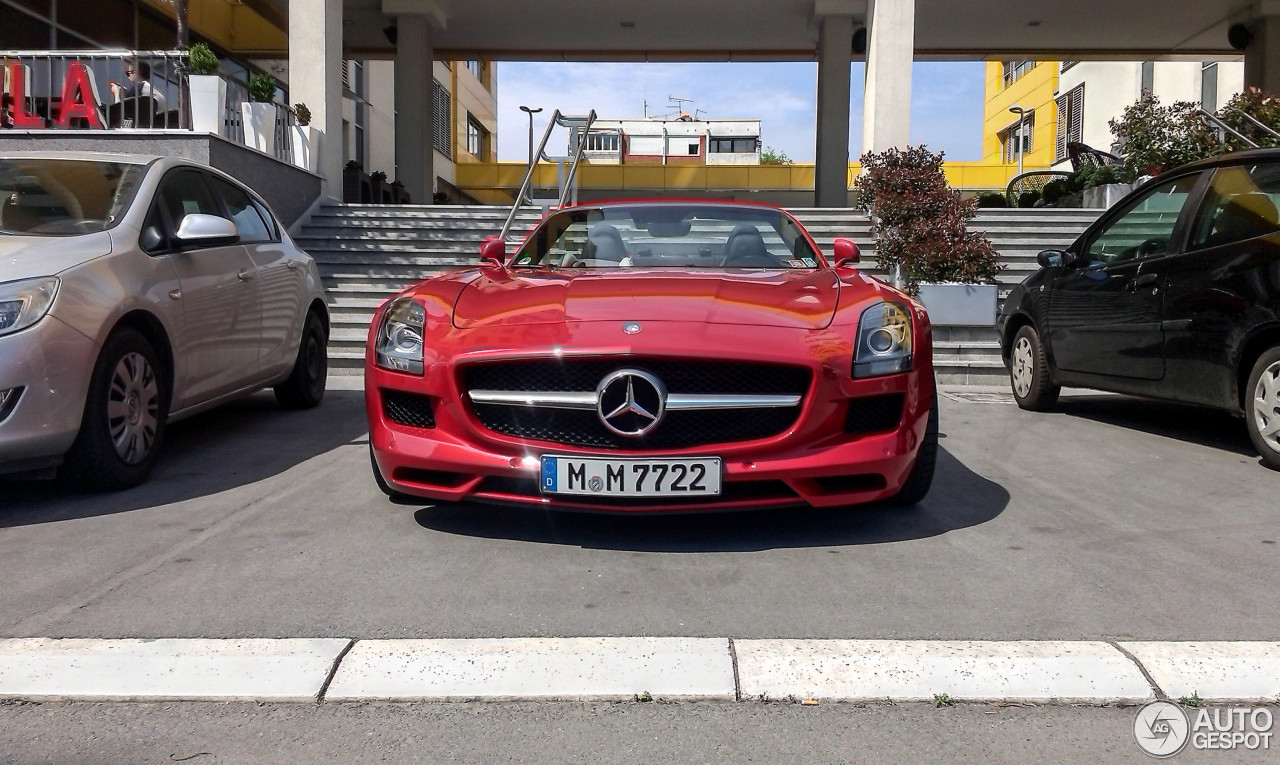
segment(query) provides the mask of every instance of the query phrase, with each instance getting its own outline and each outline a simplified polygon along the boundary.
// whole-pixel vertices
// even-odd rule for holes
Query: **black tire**
[[[1275,433],[1264,435],[1265,429],[1280,422],[1280,394],[1273,392],[1280,389],[1280,379],[1276,378],[1280,370],[1280,347],[1275,347],[1262,354],[1254,364],[1245,389],[1243,405],[1248,432],[1265,465],[1276,470],[1280,470],[1280,439]],[[1263,382],[1264,375],[1270,378],[1272,392],[1268,393]]]
[[[914,505],[923,500],[930,490],[936,468],[939,432],[938,395],[935,384],[925,437],[920,447],[916,463],[901,490],[889,500],[890,504],[902,506]]]
[[[110,336],[103,347],[93,371],[80,430],[66,458],[67,476],[82,487],[97,490],[120,490],[141,484],[152,470],[162,448],[170,399],[167,370],[161,366],[157,353],[145,336],[133,329],[122,329]]]
[[[1043,344],[1034,327],[1028,325],[1018,329],[1010,349],[1009,365],[1011,388],[1017,404],[1025,410],[1038,411],[1047,411],[1053,408],[1059,397],[1062,388],[1053,382]]]
[[[317,406],[323,399],[327,377],[327,336],[323,322],[318,314],[313,311],[306,318],[295,364],[289,378],[273,389],[279,403],[287,409],[308,409]]]
[[[372,472],[378,487],[393,503],[402,504],[408,504],[412,503],[416,500],[411,496],[395,490],[387,483],[378,466],[374,457],[372,445],[370,443],[369,453]]]

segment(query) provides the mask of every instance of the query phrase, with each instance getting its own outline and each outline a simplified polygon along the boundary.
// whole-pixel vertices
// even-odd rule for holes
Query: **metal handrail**
[[[1219,140],[1224,144],[1226,143],[1224,135],[1228,133],[1246,145],[1251,148],[1259,148],[1258,144],[1229,126],[1221,119],[1215,115],[1203,109],[1199,109],[1198,114],[1202,120],[1207,123],[1210,127],[1217,130],[1219,134]]]
[[[556,127],[571,127],[568,118],[557,109],[551,116],[538,147],[530,159],[520,186],[515,195],[512,206],[498,236],[500,240],[505,240],[519,210],[527,200],[532,201],[529,195],[535,170],[539,160],[546,159],[545,150],[551,134]],[[565,197],[576,175],[577,166],[583,155],[586,143],[585,135],[597,117],[593,108],[587,116],[583,139],[579,140],[578,146],[565,178],[565,182],[558,189],[557,207],[562,207],[565,201]]]
[[[1256,127],[1275,139],[1280,140],[1280,133],[1258,120],[1254,117],[1241,109],[1238,113]]]

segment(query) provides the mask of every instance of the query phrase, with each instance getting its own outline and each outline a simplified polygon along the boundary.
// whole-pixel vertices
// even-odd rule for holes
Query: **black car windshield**
[[[789,216],[776,209],[748,206],[681,204],[639,204],[573,208],[554,213],[545,220],[512,261],[513,267],[594,268],[678,268],[815,269],[821,262],[798,225]]]
[[[141,164],[88,160],[31,158],[0,158],[0,234],[14,234],[48,236],[69,236],[100,232],[114,225],[127,208],[147,167]]]

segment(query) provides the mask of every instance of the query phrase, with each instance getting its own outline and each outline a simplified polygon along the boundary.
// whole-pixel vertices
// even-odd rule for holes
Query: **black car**
[[[1280,149],[1232,153],[1178,168],[1144,184],[1093,223],[1068,249],[1040,252],[1040,269],[1011,292],[1001,311],[998,327],[1016,401],[1025,409],[1044,410],[1055,405],[1061,386],[1078,386],[1215,407],[1244,414],[1251,437],[1266,464],[1280,470],[1280,204]]]

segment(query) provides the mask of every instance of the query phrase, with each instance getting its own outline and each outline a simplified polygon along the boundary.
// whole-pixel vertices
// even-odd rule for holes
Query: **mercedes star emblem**
[[[633,321],[624,323],[623,328],[624,333],[631,335],[639,333],[642,329],[642,325],[638,322]]]
[[[629,437],[641,437],[655,428],[664,417],[667,394],[665,386],[656,376],[643,371],[623,368],[604,377],[597,387],[597,412],[604,426],[616,434]]]

